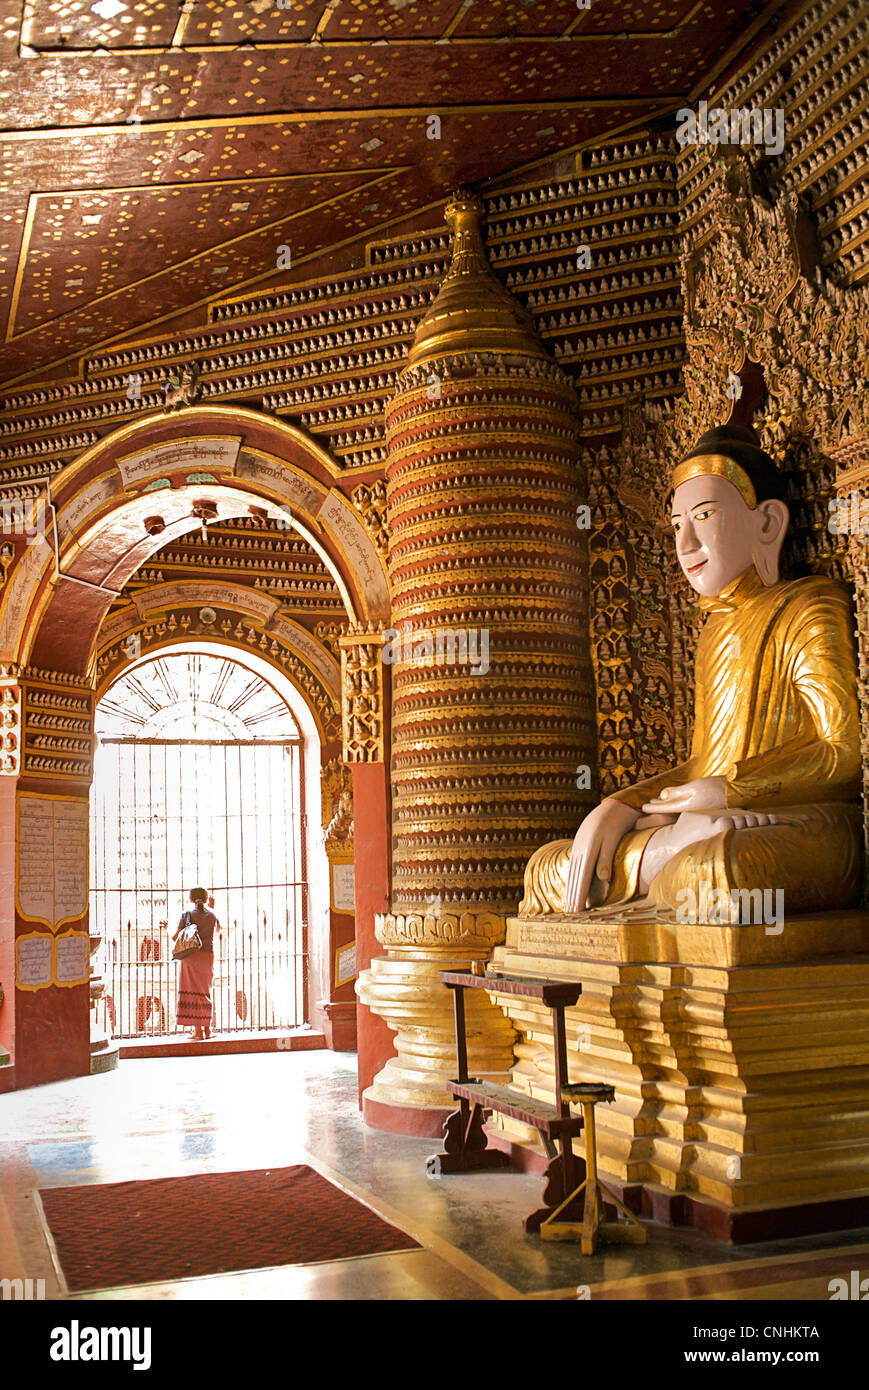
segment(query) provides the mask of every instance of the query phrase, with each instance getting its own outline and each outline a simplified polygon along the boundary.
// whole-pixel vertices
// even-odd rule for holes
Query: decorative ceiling
[[[145,0],[0,0],[0,321],[0,383],[46,373],[52,364],[197,309],[203,318],[207,302],[322,259],[333,248],[376,235],[437,201],[458,183],[484,184],[511,169],[539,161],[672,111],[756,44],[784,4],[752,0],[731,4],[708,0],[555,0]]]

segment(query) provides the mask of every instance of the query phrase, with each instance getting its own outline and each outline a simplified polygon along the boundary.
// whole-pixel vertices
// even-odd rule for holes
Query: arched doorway
[[[90,935],[102,939],[105,1020],[116,1039],[176,1032],[177,970],[171,959],[171,938],[192,884],[206,885],[222,927],[215,959],[213,1029],[219,1032],[297,1027],[308,1020],[308,871],[323,878],[305,816],[305,735],[285,692],[229,650],[217,654],[182,645],[141,659],[117,677],[95,707],[96,748],[90,810]],[[308,738],[307,757],[320,757]]]
[[[0,898],[0,980],[6,984],[6,1001],[0,1013],[0,1042],[13,1054],[16,1087],[81,1074],[90,1068],[87,849],[96,655],[102,624],[128,580],[162,545],[211,520],[264,515],[297,530],[316,551],[334,579],[356,638],[388,620],[389,597],[384,564],[351,501],[338,464],[299,430],[249,410],[196,407],[173,414],[161,413],[115,431],[54,477],[46,503],[47,531],[15,553],[0,600],[0,685],[16,723],[20,754],[0,779],[0,874],[12,891]],[[366,922],[367,941],[357,959],[361,969],[374,949],[373,916],[388,904],[388,840],[383,752],[353,767],[354,792],[365,829],[366,872],[356,876],[356,915]],[[335,657],[253,597],[265,653],[282,646],[321,690],[323,657],[335,668]],[[328,1001],[334,955],[328,925],[325,938],[310,947],[315,995]],[[313,715],[317,707],[306,677],[291,678]],[[323,753],[341,759],[341,743]],[[338,713],[338,694],[324,695]]]

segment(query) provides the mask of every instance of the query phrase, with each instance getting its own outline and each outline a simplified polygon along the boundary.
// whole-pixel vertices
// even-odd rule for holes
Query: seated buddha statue
[[[669,506],[678,562],[706,617],[696,652],[693,743],[688,761],[606,797],[582,822],[574,839],[546,844],[535,852],[526,868],[520,916],[571,915],[591,908],[641,902],[666,916],[686,901],[685,891],[780,890],[787,915],[850,907],[858,903],[863,859],[859,794],[861,763],[852,614],[846,590],[825,576],[781,582],[778,559],[789,522],[783,479],[751,429],[727,426],[707,432],[674,472]]]

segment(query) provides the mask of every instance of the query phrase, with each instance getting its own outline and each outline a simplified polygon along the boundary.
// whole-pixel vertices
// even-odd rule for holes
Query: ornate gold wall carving
[[[762,366],[766,396],[754,424],[787,477],[792,520],[787,556],[793,571],[821,571],[846,580],[852,575],[846,540],[829,530],[829,504],[836,484],[831,455],[850,448],[869,431],[869,394],[862,385],[869,374],[866,290],[843,291],[826,281],[810,260],[811,226],[796,196],[773,205],[757,190],[750,158],[740,155],[715,167],[713,191],[706,202],[707,236],[703,246],[682,258],[682,281],[686,320],[685,391],[670,411],[653,402],[634,401],[626,405],[617,453],[619,501],[634,520],[635,538],[629,548],[634,606],[625,604],[633,648],[638,649],[642,720],[659,735],[639,751],[644,774],[676,761],[690,734],[691,657],[698,624],[698,613],[662,533],[670,469],[703,431],[731,417],[748,361]],[[656,625],[635,600],[642,589],[661,614],[660,644],[655,641]],[[652,695],[669,684],[671,710],[654,719]]]
[[[620,446],[624,469],[619,491],[626,504],[637,506],[640,496],[654,496],[663,509],[670,470],[702,432],[730,418],[740,386],[733,383],[748,361],[762,366],[766,396],[757,424],[765,447],[781,457],[809,439],[818,455],[827,455],[869,434],[869,394],[865,390],[869,317],[869,297],[864,289],[845,291],[826,281],[807,253],[813,230],[797,196],[772,205],[754,187],[755,174],[748,156],[741,154],[716,166],[716,186],[706,208],[711,230],[705,245],[682,258],[682,281],[686,327],[685,391],[669,412],[653,404],[628,413]]]
[[[3,663],[0,668],[0,770],[7,775],[27,775],[39,778],[71,778],[89,782],[92,775],[94,694],[90,681],[66,674]]]
[[[350,770],[343,761],[341,757],[335,756],[321,766],[321,816],[322,828],[325,834],[337,813],[342,796],[346,793],[350,794],[352,808],[352,780]]]
[[[352,625],[349,631],[339,639],[342,673],[342,719],[344,760],[349,763],[383,762],[384,758],[383,674],[381,656],[382,628],[368,628]]]
[[[388,549],[389,535],[386,522],[387,514],[387,505],[386,484],[384,479],[379,479],[371,484],[360,484],[352,492],[351,499],[361,516],[364,524],[381,554],[385,557]]]
[[[0,666],[0,775],[17,776],[21,765],[22,725],[22,691],[16,667],[4,664]]]
[[[324,843],[326,852],[330,859],[339,859],[345,862],[353,856],[354,836],[354,820],[352,784],[346,775],[349,771],[345,764],[340,764],[344,776],[339,784],[338,796],[333,813],[324,829]]]

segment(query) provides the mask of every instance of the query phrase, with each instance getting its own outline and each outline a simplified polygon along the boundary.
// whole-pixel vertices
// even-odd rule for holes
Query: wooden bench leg
[[[509,1167],[509,1157],[499,1150],[488,1147],[488,1138],[483,1128],[485,1117],[489,1112],[483,1107],[462,1099],[458,1110],[451,1113],[444,1124],[444,1151],[427,1159],[426,1170],[428,1176],[441,1176],[456,1173]]]

